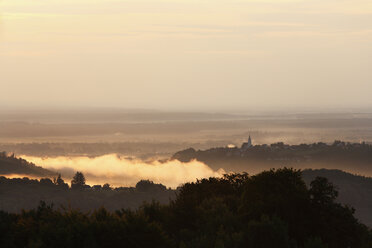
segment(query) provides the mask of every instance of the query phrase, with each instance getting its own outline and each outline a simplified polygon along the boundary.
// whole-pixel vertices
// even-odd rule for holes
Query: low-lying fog
[[[219,177],[226,173],[222,170],[214,171],[206,165],[197,161],[193,161],[188,163],[184,163],[177,161],[171,161],[163,163],[157,162],[146,162],[139,160],[129,160],[113,154],[106,155],[92,158],[86,157],[65,157],[65,156],[50,158],[46,158],[26,156],[21,157],[44,168],[52,170],[61,173],[65,179],[71,180],[76,171],[82,171],[85,175],[87,180],[87,184],[93,185],[98,184],[102,185],[106,183],[116,187],[125,186],[134,186],[139,181],[143,179],[148,179],[157,183],[161,183],[169,187],[175,188],[183,183],[195,181],[197,179],[212,177]]]

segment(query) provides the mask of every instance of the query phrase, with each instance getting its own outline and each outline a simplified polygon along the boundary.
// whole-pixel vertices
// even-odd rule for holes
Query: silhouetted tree
[[[102,189],[105,190],[111,190],[111,188],[110,184],[107,183],[103,185]]]
[[[329,204],[333,202],[337,197],[338,196],[338,192],[335,187],[331,182],[329,182],[327,178],[323,177],[316,177],[310,184],[310,189],[309,191],[312,201],[319,204]]]
[[[53,184],[52,180],[48,178],[42,178],[41,180],[40,178],[40,183],[43,185],[48,186],[52,186]]]
[[[85,177],[82,172],[77,171],[73,178],[71,182],[71,187],[74,188],[83,188],[85,185],[86,181]]]
[[[164,185],[160,184],[156,184],[152,181],[148,180],[140,180],[136,185],[136,189],[140,191],[146,192],[153,191],[161,191],[166,190],[166,187]]]
[[[61,173],[60,175],[59,173],[57,178],[53,178],[53,183],[57,186],[64,189],[68,189],[68,184],[64,182],[64,181],[61,176]]]

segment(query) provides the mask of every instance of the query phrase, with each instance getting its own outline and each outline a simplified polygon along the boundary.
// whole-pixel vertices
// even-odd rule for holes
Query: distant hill
[[[246,171],[250,173],[255,173],[272,168],[291,167],[298,169],[315,168],[339,169],[356,172],[366,175],[372,176],[372,145],[365,143],[352,143],[336,141],[332,144],[320,143],[293,145],[285,144],[281,142],[268,145],[256,145],[248,148],[228,147],[220,147],[203,150],[196,150],[191,148],[175,153],[172,158],[183,162],[187,162],[195,159],[205,163],[209,166],[214,169],[224,168],[225,170],[237,172]]]
[[[1,152],[0,155],[0,175],[9,175],[13,174],[22,175],[27,175],[39,177],[45,177],[56,176],[56,173],[35,165],[35,164],[29,162],[21,158],[17,158],[13,155],[8,156],[5,152]]]

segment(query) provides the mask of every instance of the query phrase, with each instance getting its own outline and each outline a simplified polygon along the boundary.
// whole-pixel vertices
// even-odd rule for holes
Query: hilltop
[[[24,159],[15,157],[14,154],[8,156],[6,152],[0,152],[0,175],[10,175],[14,174],[21,175],[26,175],[38,177],[49,177],[56,176],[56,173],[38,166],[25,160]]]
[[[208,164],[211,168],[216,169],[222,168],[236,172],[246,171],[256,173],[263,170],[273,168],[279,168],[284,166],[296,168],[300,169],[313,168],[319,169],[323,168],[334,169],[339,169],[361,173],[367,175],[372,175],[372,145],[365,143],[352,143],[340,141],[336,141],[330,145],[322,142],[310,144],[289,145],[282,142],[271,144],[256,145],[248,147],[244,146],[246,143],[241,147],[220,147],[203,150],[197,150],[190,148],[176,153],[170,158],[186,162],[193,160],[197,160]]]

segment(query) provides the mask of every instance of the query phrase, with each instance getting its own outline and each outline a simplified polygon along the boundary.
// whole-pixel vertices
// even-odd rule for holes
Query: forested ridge
[[[331,248],[356,247],[372,247],[371,230],[356,219],[352,208],[336,202],[338,193],[333,184],[323,177],[316,177],[308,187],[302,178],[301,171],[286,168],[266,171],[253,176],[246,174],[229,174],[221,178],[202,179],[194,183],[188,183],[179,188],[177,195],[169,204],[147,203],[135,210],[123,209],[110,212],[103,207],[87,213],[66,206],[63,208],[42,203],[35,209],[14,213],[0,212],[0,247],[7,247],[280,247],[327,247]],[[83,187],[76,187],[72,190],[83,191]]]
[[[82,173],[77,172],[78,177],[71,182],[71,187],[62,179],[60,175],[52,180],[48,178],[36,179],[22,178],[15,178],[11,179],[4,177],[0,177],[0,210],[2,210],[14,213],[19,213],[22,209],[29,210],[37,207],[40,201],[57,206],[66,206],[86,212],[96,209],[103,206],[109,211],[113,211],[122,208],[134,209],[139,207],[144,201],[151,202],[154,198],[161,203],[165,204],[175,197],[176,190],[168,189],[163,185],[154,183],[148,180],[142,180],[137,183],[135,187],[120,187],[114,188],[108,184],[102,185],[94,185],[92,186],[85,184],[85,178]]]
[[[58,174],[56,173],[51,171],[43,168],[27,161],[21,158],[17,158],[14,154],[10,154],[10,155],[5,152],[0,152],[0,175],[15,174],[19,174],[37,176],[42,177],[55,176]]]
[[[312,168],[323,168],[360,171],[371,174],[372,154],[372,145],[367,143],[354,143],[339,141],[335,141],[331,144],[321,142],[309,144],[305,144],[291,145],[281,142],[270,144],[255,145],[248,148],[240,147],[220,147],[203,150],[197,150],[191,148],[175,153],[171,158],[184,162],[188,162],[193,160],[197,160],[205,163],[213,169],[217,169],[222,168],[238,172],[259,169],[279,168],[285,166],[299,169]]]

